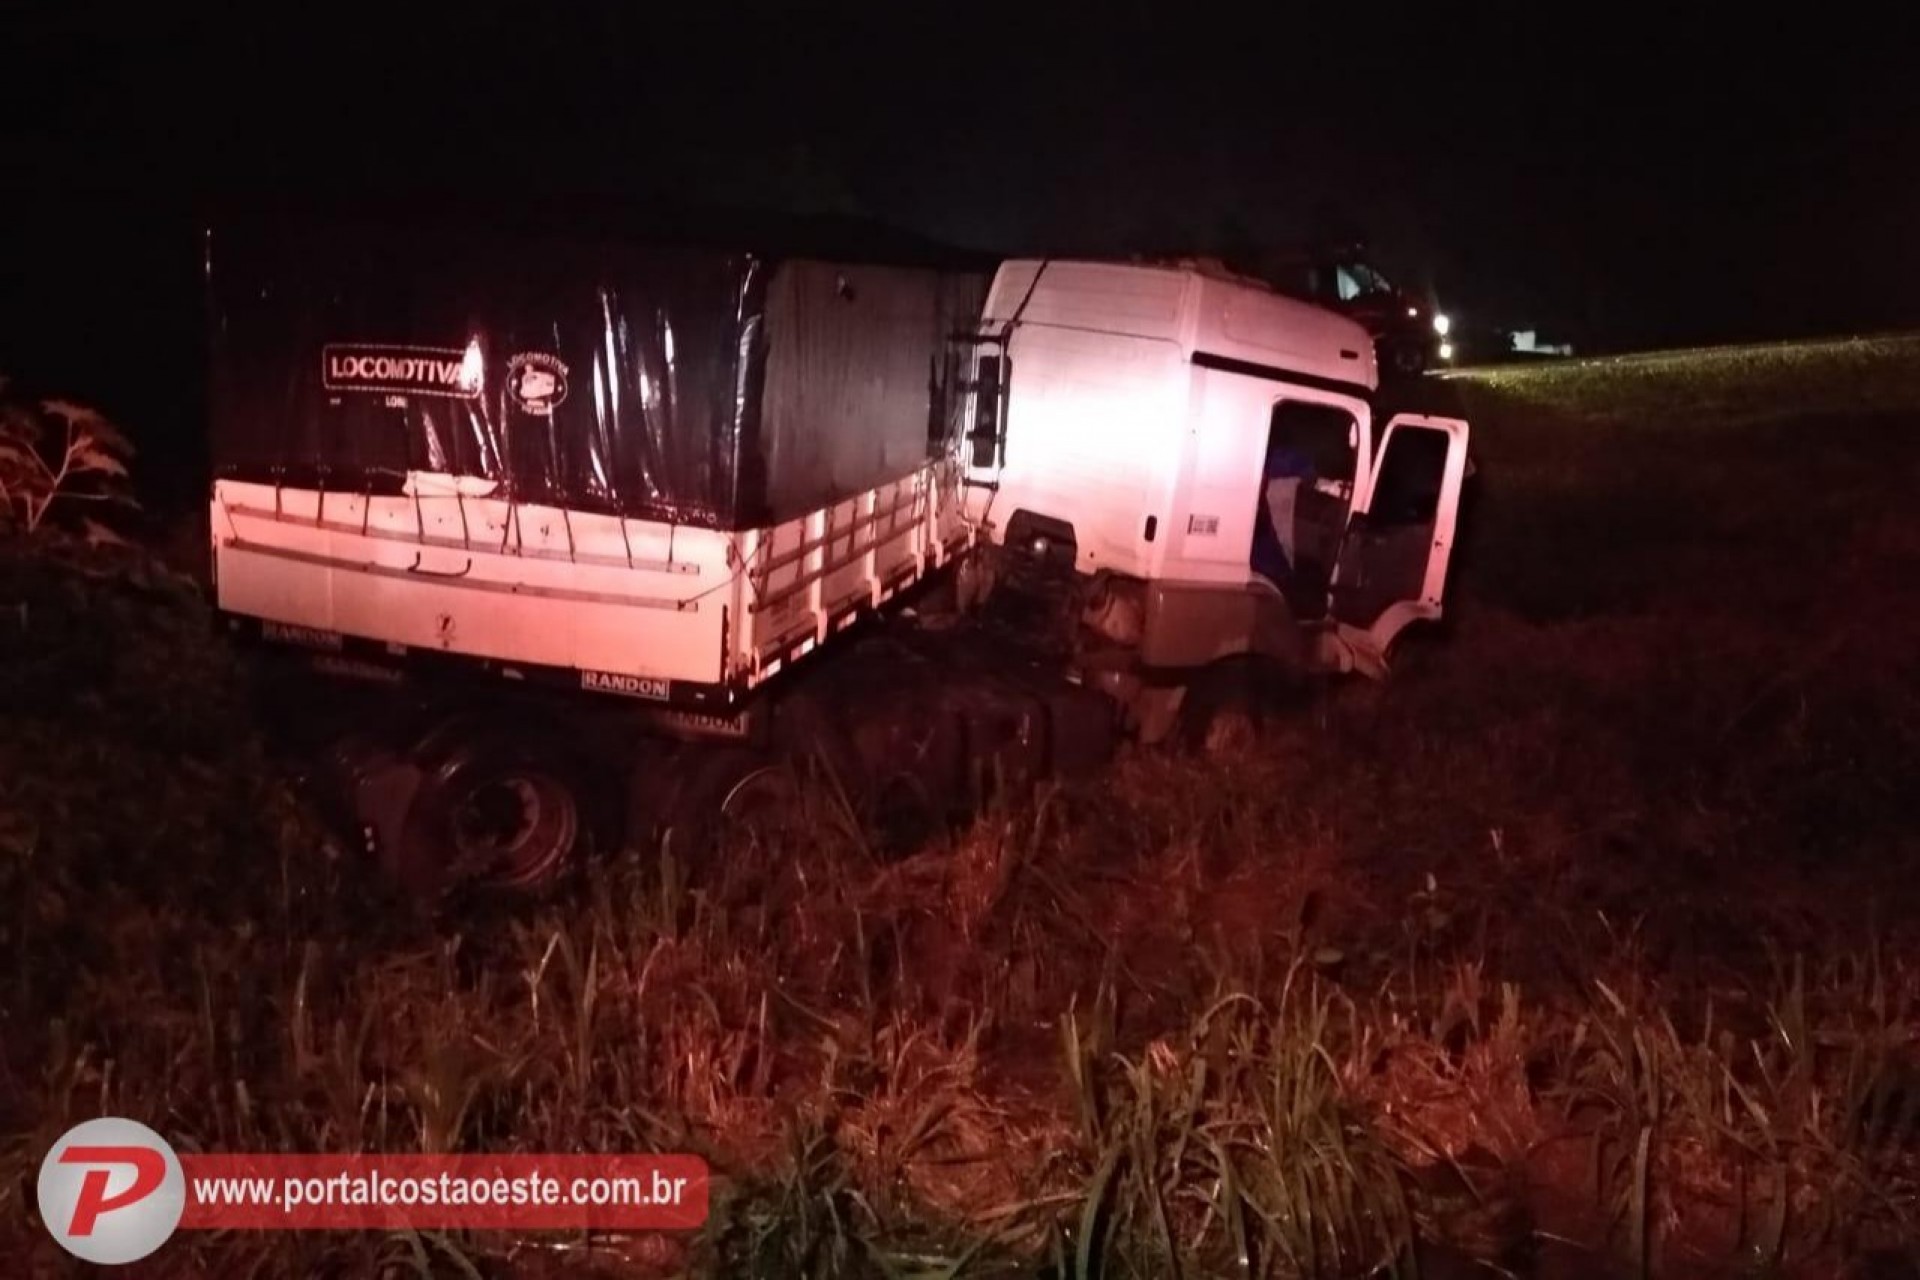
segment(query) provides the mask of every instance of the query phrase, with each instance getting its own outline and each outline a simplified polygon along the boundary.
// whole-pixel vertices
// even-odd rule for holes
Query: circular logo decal
[[[506,386],[508,394],[521,409],[529,414],[546,415],[565,400],[567,393],[567,367],[558,357],[544,353],[518,353],[511,358],[507,367]]]
[[[187,1187],[180,1162],[168,1143],[146,1125],[122,1118],[101,1118],[79,1124],[62,1135],[43,1160],[36,1185],[41,1218],[57,1242],[76,1257],[98,1264],[126,1264],[148,1256],[171,1236],[183,1215]]]

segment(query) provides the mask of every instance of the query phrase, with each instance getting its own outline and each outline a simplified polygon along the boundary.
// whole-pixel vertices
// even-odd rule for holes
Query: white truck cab
[[[1468,426],[1456,419],[1404,415],[1376,424],[1368,400],[1378,385],[1373,344],[1360,325],[1204,263],[1162,265],[1046,260],[1008,262],[995,275],[975,346],[963,452],[967,512],[981,539],[1014,555],[1039,556],[1097,581],[1086,622],[1125,651],[1149,681],[1249,654],[1295,666],[1383,674],[1393,640],[1412,622],[1440,617],[1466,461]]]

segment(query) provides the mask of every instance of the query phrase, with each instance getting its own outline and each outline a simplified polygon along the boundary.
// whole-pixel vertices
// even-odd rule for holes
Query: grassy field
[[[146,1119],[183,1150],[695,1150],[721,1175],[709,1230],[696,1237],[618,1239],[308,1235],[177,1238],[153,1259],[156,1273],[1054,1276],[1664,1273],[1904,1274],[1920,1227],[1920,825],[1912,817],[1920,732],[1920,340],[1883,340],[1459,373],[1441,387],[1474,421],[1477,465],[1448,626],[1405,654],[1389,685],[1337,685],[1236,762],[1131,756],[1096,785],[1053,792],[903,860],[879,861],[821,798],[816,839],[695,869],[624,857],[557,902],[437,928],[384,899],[325,838],[266,763],[242,683],[186,583],[13,548],[0,562],[0,1229],[11,1257],[57,1274],[61,1257],[30,1217],[38,1159],[65,1126],[103,1112]]]

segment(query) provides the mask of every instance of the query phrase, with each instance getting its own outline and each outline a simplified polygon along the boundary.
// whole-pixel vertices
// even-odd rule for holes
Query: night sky
[[[46,5],[1,19],[10,56],[0,95],[9,179],[0,229],[0,373],[99,400],[148,437],[188,434],[198,421],[197,210],[215,192],[367,193],[450,212],[509,200],[553,207],[600,196],[863,214],[992,252],[1228,251],[1285,244],[1327,226],[1363,231],[1391,272],[1431,287],[1455,314],[1565,334],[1588,350],[1920,325],[1920,101],[1904,37],[1860,22],[1744,30],[1730,19],[1675,19],[1616,8],[1424,6],[1417,20],[1369,6],[1241,10],[1141,1],[1082,8],[890,5],[886,24],[795,5],[788,16],[666,21],[652,4],[460,9],[290,5],[276,21]]]

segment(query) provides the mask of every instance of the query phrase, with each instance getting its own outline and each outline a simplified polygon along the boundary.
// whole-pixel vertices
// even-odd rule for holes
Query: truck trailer
[[[1440,616],[1468,439],[1464,422],[1411,415],[1373,423],[1374,348],[1356,323],[1207,268],[1048,260],[970,267],[620,236],[277,220],[216,227],[208,237],[215,473],[210,508],[216,606],[231,631],[285,658],[267,683],[278,723],[325,769],[344,816],[386,867],[423,894],[471,883],[517,890],[549,884],[599,847],[694,844],[778,810],[800,759],[824,764],[866,818],[913,832],[973,810],[989,790],[1099,769],[1123,739],[1202,738],[1276,682],[1328,670],[1380,677],[1404,627]]]

